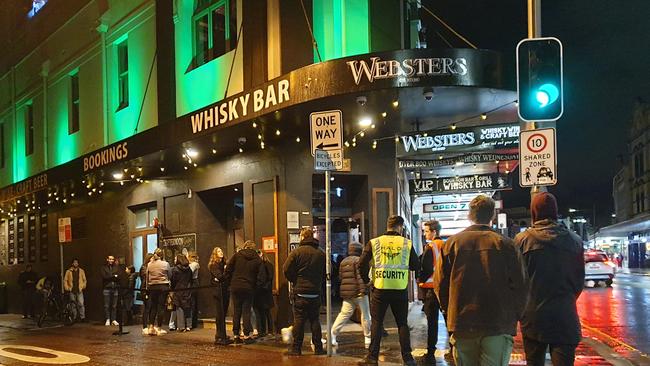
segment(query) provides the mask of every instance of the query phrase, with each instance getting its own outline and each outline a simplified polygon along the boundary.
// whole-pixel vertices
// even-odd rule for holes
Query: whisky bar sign
[[[44,173],[22,181],[15,184],[7,187],[0,191],[0,202],[13,199],[19,197],[45,189],[48,187],[48,174]]]
[[[412,195],[432,194],[447,193],[474,192],[489,190],[504,190],[512,188],[510,176],[506,174],[494,173],[496,174],[490,174],[467,176],[430,179],[418,179],[409,181],[409,188]]]

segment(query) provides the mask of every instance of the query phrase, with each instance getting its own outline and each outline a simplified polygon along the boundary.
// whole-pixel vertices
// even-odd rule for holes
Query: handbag
[[[166,300],[166,306],[167,310],[171,310],[170,311],[175,309],[174,302],[174,296],[173,292],[170,291],[167,295]]]

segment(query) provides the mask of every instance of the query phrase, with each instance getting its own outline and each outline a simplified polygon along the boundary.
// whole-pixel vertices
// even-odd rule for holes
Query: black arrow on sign
[[[320,144],[315,147],[318,149],[329,148],[333,147],[337,147],[340,145],[336,143],[332,144],[324,144],[321,142]]]

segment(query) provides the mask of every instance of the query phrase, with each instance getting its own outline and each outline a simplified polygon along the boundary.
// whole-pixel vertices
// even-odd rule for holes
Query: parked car
[[[602,280],[608,287],[612,285],[616,270],[616,264],[608,258],[607,254],[603,251],[597,250],[590,250],[585,252],[584,256],[585,260],[585,281],[594,281],[597,286]]]

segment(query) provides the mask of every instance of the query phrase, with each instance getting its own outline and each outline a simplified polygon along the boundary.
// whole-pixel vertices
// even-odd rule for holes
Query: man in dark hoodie
[[[450,237],[442,248],[440,260],[436,264],[434,279],[434,288],[440,301],[441,308],[447,315],[447,327],[452,339],[454,361],[458,365],[476,365],[483,364],[507,366],[509,362],[517,323],[525,306],[527,293],[525,270],[520,252],[515,248],[513,241],[492,229],[491,224],[495,214],[495,204],[491,197],[479,195],[470,202],[468,217],[473,224],[461,232]]]
[[[312,341],[317,355],[325,354],[322,343],[322,331],[319,317],[321,302],[321,291],[325,278],[326,270],[325,266],[326,260],[324,252],[319,249],[318,241],[313,238],[313,231],[309,228],[302,228],[300,235],[301,240],[299,247],[291,252],[286,260],[283,268],[285,276],[293,285],[293,294],[294,298],[293,305],[294,318],[293,331],[293,343],[285,354],[291,356],[300,356],[304,335],[305,321],[310,321],[311,325]]]
[[[544,365],[547,348],[549,348],[553,365],[573,365],[577,345],[581,339],[581,327],[575,304],[584,286],[584,257],[582,241],[576,234],[557,222],[558,214],[556,199],[552,194],[545,192],[535,194],[531,203],[532,227],[516,236],[515,243],[523,255],[530,280],[529,301],[525,309],[521,323],[527,364],[533,366]]]
[[[230,285],[231,296],[233,303],[233,332],[235,344],[250,343],[253,341],[249,336],[253,329],[251,321],[251,308],[255,289],[259,283],[263,283],[267,280],[263,278],[258,279],[262,262],[256,251],[256,245],[254,241],[248,240],[243,245],[242,249],[235,254],[228,262],[225,269],[225,277],[229,279]],[[243,330],[244,338],[240,338],[241,320],[243,314]]]

